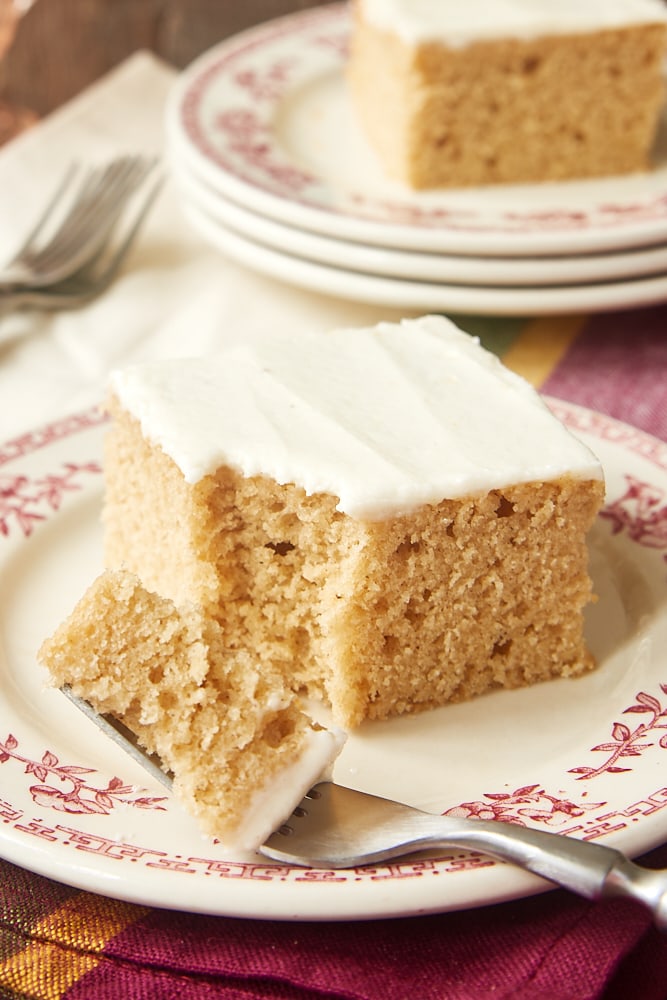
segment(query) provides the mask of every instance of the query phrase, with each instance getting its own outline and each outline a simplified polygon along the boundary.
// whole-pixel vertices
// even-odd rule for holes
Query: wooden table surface
[[[0,143],[8,139],[16,127],[21,128],[59,106],[138,49],[149,49],[177,67],[182,67],[218,41],[254,24],[297,10],[318,5],[318,0],[37,0],[20,22],[13,44],[0,64]]]

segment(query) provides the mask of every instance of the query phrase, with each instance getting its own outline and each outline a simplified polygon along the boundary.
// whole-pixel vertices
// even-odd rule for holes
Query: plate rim
[[[667,270],[667,243],[597,254],[518,257],[496,257],[435,253],[369,245],[309,231],[263,215],[216,192],[200,178],[174,160],[171,169],[181,201],[186,205],[192,204],[214,222],[236,231],[243,237],[326,266],[344,268],[378,277],[459,284],[469,287],[505,286],[552,287],[568,283],[575,286],[605,281],[656,276]]]
[[[374,275],[323,264],[271,247],[220,223],[191,203],[182,205],[183,216],[201,238],[231,259],[256,272],[311,291],[380,306],[413,310],[496,316],[528,316],[569,314],[584,310],[591,312],[659,304],[667,299],[667,274],[636,277],[627,280],[601,281],[588,284],[547,286],[537,285],[524,287],[471,285],[421,281]]]

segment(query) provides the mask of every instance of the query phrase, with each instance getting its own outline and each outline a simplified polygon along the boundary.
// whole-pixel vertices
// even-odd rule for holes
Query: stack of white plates
[[[184,72],[175,87],[166,113],[169,158],[189,221],[209,242],[244,265],[294,284],[349,299],[412,309],[488,314],[527,315],[621,308],[667,300],[667,141],[657,144],[655,169],[647,173],[585,182],[413,192],[386,177],[357,125],[343,78],[350,19],[347,3],[311,9],[270,22],[225,41],[202,56]]]

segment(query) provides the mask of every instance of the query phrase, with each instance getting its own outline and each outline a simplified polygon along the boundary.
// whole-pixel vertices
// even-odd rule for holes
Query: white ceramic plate
[[[260,26],[219,44],[194,62],[181,76],[172,93],[166,113],[167,139],[173,154],[226,197],[260,213],[308,230],[374,245],[432,251],[494,255],[573,254],[661,243],[667,240],[667,161],[661,137],[656,150],[657,169],[644,174],[560,184],[508,186],[416,193],[386,178],[358,126],[343,80],[349,26],[348,5],[336,4],[307,10]]]
[[[541,891],[546,884],[513,868],[456,849],[352,871],[303,870],[271,864],[258,856],[231,857],[202,835],[174,801],[58,692],[46,688],[35,654],[42,640],[59,623],[100,569],[101,420],[91,411],[26,435],[0,449],[0,855],[21,866],[75,886],[140,903],[207,913],[280,919],[355,919],[461,909]],[[592,569],[599,597],[586,626],[599,669],[578,681],[558,681],[520,691],[495,693],[472,702],[385,723],[366,724],[352,735],[336,768],[337,781],[435,811],[497,817],[615,845],[634,856],[667,838],[667,588],[667,445],[606,417],[559,402],[555,411],[601,456],[608,479],[608,505],[592,536]]]
[[[273,249],[317,263],[378,276],[419,281],[485,286],[543,286],[571,285],[665,274],[667,270],[667,245],[600,254],[547,257],[485,257],[401,250],[362,244],[301,229],[256,213],[226,198],[201,180],[183,164],[175,161],[171,167],[184,204],[190,204],[212,220],[244,237]]]
[[[480,286],[409,280],[365,273],[316,262],[286,252],[245,236],[214,218],[191,202],[184,202],[182,211],[195,230],[211,245],[229,257],[255,271],[307,289],[345,299],[391,307],[425,311],[464,313],[482,315],[530,316],[613,310],[667,301],[667,275],[585,284],[549,286]]]

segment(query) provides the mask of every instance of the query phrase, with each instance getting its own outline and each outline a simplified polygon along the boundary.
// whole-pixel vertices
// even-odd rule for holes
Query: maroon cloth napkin
[[[183,997],[324,997],[395,1000],[502,1000],[590,1000],[604,996],[606,1000],[663,1000],[667,995],[667,939],[651,928],[651,920],[636,907],[617,902],[595,906],[557,891],[544,897],[454,914],[363,923],[284,924],[251,922],[154,913],[126,931],[107,951],[146,968],[157,962],[163,968],[213,979]],[[85,980],[67,997],[88,997]],[[667,849],[657,853],[652,861],[667,867]],[[173,994],[147,992],[146,996],[167,997]],[[215,993],[220,978],[225,984],[224,991]],[[152,985],[156,977],[151,969],[146,982]],[[126,992],[133,999],[143,994]]]
[[[610,415],[631,425],[642,429],[663,440],[667,440],[667,307],[661,307],[596,316],[589,319],[565,356],[541,387],[544,392]]]
[[[156,910],[114,902],[93,894],[73,890],[0,862],[0,996],[102,1000],[213,1000],[259,1000],[263,998],[341,998],[360,1000],[584,1000],[662,1000],[667,996],[667,938],[656,931],[644,909],[621,900],[592,905],[559,889],[527,899],[457,913],[380,921],[329,923],[250,921]],[[80,927],[105,928],[121,906],[128,926],[99,947],[83,943]],[[667,867],[667,847],[642,859],[653,867]],[[15,974],[24,958],[23,975]]]

